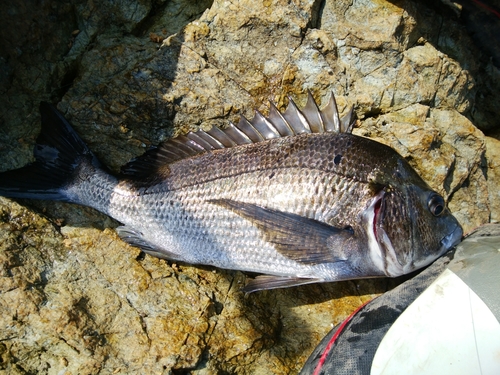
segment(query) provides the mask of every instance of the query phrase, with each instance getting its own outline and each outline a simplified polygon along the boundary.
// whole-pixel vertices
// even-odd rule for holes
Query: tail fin
[[[40,106],[42,130],[39,136],[34,150],[35,162],[25,167],[15,170],[0,173],[0,195],[7,197],[71,201],[64,193],[64,187],[71,182],[79,165],[86,160],[97,166],[97,160],[85,144],[71,127],[67,120],[60,114],[54,106],[43,101]]]

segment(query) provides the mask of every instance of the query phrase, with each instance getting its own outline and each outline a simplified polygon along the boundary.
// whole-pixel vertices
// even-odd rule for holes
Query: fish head
[[[463,233],[461,226],[448,209],[443,197],[429,187],[413,170],[409,165],[404,168],[400,165],[392,183],[378,184],[379,188],[365,213],[367,220],[371,259],[382,273],[391,277],[395,277],[412,272],[428,265],[441,256],[454,246],[461,241]]]

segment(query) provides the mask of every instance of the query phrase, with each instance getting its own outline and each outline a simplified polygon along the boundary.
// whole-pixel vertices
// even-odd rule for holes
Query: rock
[[[0,37],[7,41],[0,49],[0,89],[6,99],[1,101],[0,171],[20,167],[32,159],[31,149],[39,129],[38,101],[53,100],[104,164],[117,171],[125,162],[173,135],[238,120],[239,113],[251,118],[254,107],[266,113],[270,99],[283,109],[290,95],[300,105],[304,105],[308,89],[323,106],[334,90],[341,112],[353,104],[359,121],[355,132],[388,144],[405,157],[432,187],[449,199],[449,207],[467,231],[500,216],[498,139],[484,136],[480,128],[492,135],[499,134],[496,108],[500,83],[497,67],[485,61],[485,52],[476,48],[455,18],[421,2],[356,1],[298,2],[183,2],[75,2],[74,8],[47,2],[32,9],[13,0],[5,12]],[[239,291],[247,276],[239,272],[176,264],[148,256],[120,241],[113,230],[117,223],[94,210],[57,202],[18,202],[0,198],[0,371],[16,374],[101,373],[193,373],[282,374],[297,373],[319,339],[360,305],[402,280],[361,280],[262,292],[245,296]]]
[[[500,141],[497,139],[485,136],[486,148],[485,160],[482,161],[487,165],[482,169],[486,171],[486,179],[488,183],[488,194],[487,192],[489,207],[491,213],[490,222],[500,222],[500,191],[498,183],[500,179],[500,161],[498,157],[500,154]]]

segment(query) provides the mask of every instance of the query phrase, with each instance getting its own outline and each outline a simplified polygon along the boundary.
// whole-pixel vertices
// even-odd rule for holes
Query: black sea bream
[[[90,206],[123,223],[117,230],[122,239],[152,255],[172,260],[264,274],[254,279],[243,289],[247,292],[312,283],[384,276],[396,277],[426,266],[461,240],[462,228],[447,209],[444,200],[425,183],[402,157],[389,147],[369,139],[352,135],[352,111],[340,120],[333,94],[328,105],[321,112],[310,94],[306,106],[300,111],[291,100],[286,112],[280,113],[273,105],[267,118],[258,112],[250,122],[242,117],[237,125],[231,124],[224,130],[200,131],[173,139],[126,165],[121,176],[113,176],[100,167],[99,162],[59,112],[51,104],[41,103],[42,129],[35,150],[36,161],[29,166],[0,174],[0,196],[59,200]]]

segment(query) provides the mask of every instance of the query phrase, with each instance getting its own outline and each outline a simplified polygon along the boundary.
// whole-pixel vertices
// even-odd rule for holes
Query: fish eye
[[[435,193],[432,193],[429,198],[428,201],[428,206],[431,213],[435,216],[439,216],[444,212],[445,208],[445,203],[443,198],[439,195]]]

